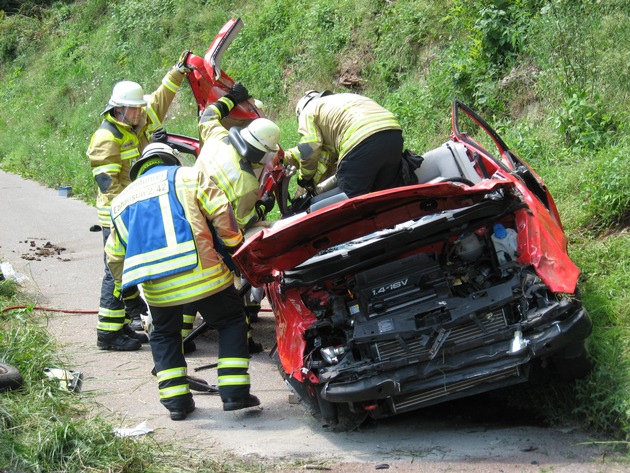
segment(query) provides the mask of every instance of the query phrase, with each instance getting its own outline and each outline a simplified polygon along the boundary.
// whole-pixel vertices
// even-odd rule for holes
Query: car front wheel
[[[593,362],[586,347],[583,343],[577,343],[566,348],[552,357],[552,363],[555,370],[561,378],[566,381],[571,381],[584,378],[593,370]]]

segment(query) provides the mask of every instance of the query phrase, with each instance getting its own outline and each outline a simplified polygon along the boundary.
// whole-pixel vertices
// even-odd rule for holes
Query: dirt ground
[[[132,428],[145,421],[154,441],[167,445],[176,442],[186,446],[192,454],[221,458],[240,458],[264,465],[262,470],[275,472],[328,471],[339,473],[355,473],[367,471],[505,473],[537,472],[572,473],[630,471],[629,467],[612,453],[608,443],[572,425],[546,427],[528,413],[515,409],[514,404],[495,396],[468,398],[398,417],[368,424],[356,431],[339,433],[327,431],[300,405],[295,403],[268,354],[274,343],[274,320],[271,312],[264,312],[254,326],[255,338],[263,343],[265,351],[251,357],[252,392],[262,400],[262,407],[234,412],[223,412],[218,396],[207,393],[195,393],[197,409],[185,422],[173,422],[160,404],[148,345],[138,352],[122,353],[97,350],[96,344],[96,312],[103,268],[101,234],[88,231],[96,222],[96,210],[80,201],[59,196],[57,192],[0,170],[0,261],[10,263],[23,281],[25,289],[35,297],[37,306],[60,310],[40,313],[60,345],[70,367],[84,375],[80,396],[90,396],[95,402],[96,412],[109,418],[120,428]],[[187,357],[190,373],[216,385],[216,371],[202,367],[216,361],[216,333],[209,332],[197,339],[198,350]]]

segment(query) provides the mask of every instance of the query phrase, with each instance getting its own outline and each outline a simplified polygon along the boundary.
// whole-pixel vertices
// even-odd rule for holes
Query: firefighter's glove
[[[228,94],[233,100],[235,104],[241,103],[251,97],[246,87],[240,82],[236,82],[230,90]]]
[[[130,300],[140,296],[140,293],[137,287],[138,286],[132,286],[128,287],[122,291],[122,296],[123,300]]]
[[[187,60],[188,56],[193,52],[189,50],[184,50],[181,54],[175,66],[180,73],[185,74],[186,74],[192,71],[192,68],[187,64]]]
[[[114,281],[114,283],[113,296],[117,299],[122,300],[122,282],[116,281]]]
[[[275,197],[271,194],[265,193],[260,200],[257,201],[255,205],[256,211],[258,215],[259,219],[263,219],[267,213],[269,213],[273,208],[275,204]]]
[[[226,251],[230,257],[235,254],[242,245],[244,243],[240,243],[239,245],[231,247],[227,247],[226,245],[225,249]]]
[[[297,182],[298,186],[303,187],[301,188],[309,189],[313,188],[314,184],[314,182],[313,178],[308,178],[308,179],[301,176],[298,176]]]
[[[297,173],[297,167],[291,164],[288,164],[284,166],[284,175],[286,178],[290,178]]]
[[[288,151],[283,151],[282,162],[285,165],[291,165],[295,167],[296,169],[299,168],[300,164],[300,160],[298,156],[296,156],[295,152],[290,150],[286,150]]]
[[[166,132],[163,127],[159,127],[153,132],[152,137],[152,142],[155,143],[167,143],[168,139],[168,136]]]
[[[128,317],[132,320],[139,317],[143,314],[148,314],[148,308],[146,303],[137,291],[135,296],[127,297],[123,290],[123,300],[125,304],[125,312]]]

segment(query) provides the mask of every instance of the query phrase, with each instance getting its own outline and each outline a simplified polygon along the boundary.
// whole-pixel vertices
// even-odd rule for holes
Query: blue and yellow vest
[[[175,177],[178,167],[174,166],[157,166],[148,170],[139,178],[128,186],[123,193],[115,199],[111,208],[111,218],[126,252],[122,280],[123,289],[147,281],[182,272],[197,267],[198,257],[191,226],[186,218],[184,209],[177,197],[175,190]]]

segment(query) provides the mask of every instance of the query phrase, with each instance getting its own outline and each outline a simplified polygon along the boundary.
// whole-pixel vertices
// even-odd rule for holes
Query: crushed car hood
[[[499,192],[509,192],[514,184],[508,181],[487,180],[473,187],[449,183],[409,186],[367,194],[340,202],[310,213],[305,213],[277,221],[272,228],[262,230],[248,240],[233,257],[245,278],[256,287],[277,280],[280,272],[291,269],[325,249],[395,225],[399,223],[444,211],[465,207],[485,200],[488,194]]]
[[[566,249],[566,238],[561,227],[538,200],[529,195],[518,180],[488,179],[473,186],[451,183],[425,184],[398,188],[367,194],[339,202],[310,213],[304,213],[274,222],[272,229],[264,229],[249,238],[233,257],[245,278],[255,287],[281,280],[283,272],[294,268],[324,250],[407,221],[435,214],[464,208],[490,200],[504,199],[507,205],[512,207],[519,233],[519,262],[532,265],[539,275],[552,291],[572,294],[576,289],[580,271],[568,256]]]

